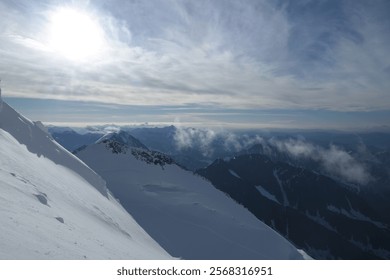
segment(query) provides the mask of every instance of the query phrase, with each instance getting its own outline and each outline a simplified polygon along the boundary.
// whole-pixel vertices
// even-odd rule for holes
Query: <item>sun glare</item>
[[[79,10],[68,8],[61,8],[51,13],[49,28],[49,45],[52,50],[73,61],[86,61],[92,59],[100,54],[105,46],[104,33],[97,20],[94,20],[93,17]]]

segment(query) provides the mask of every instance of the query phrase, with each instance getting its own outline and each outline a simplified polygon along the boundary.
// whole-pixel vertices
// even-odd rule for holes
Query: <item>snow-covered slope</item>
[[[55,163],[66,167],[81,175],[83,178],[95,187],[105,196],[107,196],[107,190],[104,181],[100,177],[81,161],[76,158],[77,157],[70,156],[69,152],[52,139],[41,122],[32,122],[18,113],[3,101],[3,107],[0,113],[0,128],[10,133],[20,144],[24,144],[30,152],[49,159]]]
[[[302,257],[298,250],[282,237],[263,223],[255,218],[249,211],[216,189],[208,182],[196,175],[179,167],[170,158],[163,154],[143,149],[128,147],[125,141],[118,141],[119,137],[106,137],[104,141],[93,144],[77,152],[77,156],[89,165],[105,179],[109,188],[143,228],[163,247],[173,256],[188,259],[301,259]]]
[[[83,163],[52,140],[39,123],[34,123],[19,115],[3,101],[0,116],[0,259],[162,259],[171,258],[134,220],[110,194],[106,189],[104,181]]]

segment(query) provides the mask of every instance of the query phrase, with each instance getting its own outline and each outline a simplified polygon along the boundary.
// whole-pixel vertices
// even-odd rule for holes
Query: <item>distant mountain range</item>
[[[138,166],[133,161],[148,158],[148,163],[169,161],[168,166],[175,166],[187,174],[192,173],[181,169],[191,170],[210,181],[213,186],[222,191],[249,210],[261,221],[267,224],[293,243],[297,248],[301,248],[314,258],[323,259],[390,259],[389,231],[390,219],[390,150],[389,133],[365,133],[357,134],[336,132],[306,131],[293,132],[289,131],[227,133],[170,126],[159,128],[124,128],[125,132],[106,134],[106,127],[94,128],[92,132],[84,131],[78,146],[82,146],[76,153],[102,176],[107,168],[103,166],[94,166],[95,162],[106,162],[120,169],[115,162],[117,157],[126,152],[132,159],[120,166]],[[94,146],[104,144],[111,152],[107,159],[97,161],[91,156],[83,158],[82,153]],[[172,180],[179,185],[186,185],[181,181],[177,181],[168,171],[159,175],[160,181]],[[119,186],[112,192],[121,199],[130,195]],[[63,132],[56,130],[57,140],[67,145]],[[121,186],[120,181],[107,174],[107,182],[116,181],[112,185]],[[132,178],[124,177],[122,181],[132,182]],[[94,139],[87,140],[90,133],[95,135]],[[143,177],[142,184],[149,185],[148,181]],[[123,137],[131,139],[128,143],[123,142]],[[135,173],[142,174],[140,166]],[[165,164],[160,167],[166,170]],[[139,220],[145,218],[141,214]]]

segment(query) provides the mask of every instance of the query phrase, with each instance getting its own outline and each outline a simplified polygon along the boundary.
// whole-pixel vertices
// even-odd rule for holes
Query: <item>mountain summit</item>
[[[147,150],[149,149],[144,145],[137,139],[128,133],[124,131],[120,131],[118,132],[112,132],[105,135],[96,141],[96,143],[100,143],[115,142],[120,145],[124,146],[124,145],[131,148],[139,148]]]

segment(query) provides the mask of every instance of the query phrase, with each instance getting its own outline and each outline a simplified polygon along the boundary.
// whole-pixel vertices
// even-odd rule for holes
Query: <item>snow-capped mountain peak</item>
[[[258,220],[246,209],[221,192],[217,190],[208,182],[199,176],[178,166],[170,157],[158,152],[137,148],[132,148],[120,142],[110,140],[106,140],[88,146],[76,153],[78,157],[87,163],[107,181],[107,185],[125,208],[156,241],[173,256],[188,259],[301,259],[302,255],[295,247],[280,235]],[[116,146],[112,147],[112,143],[120,144],[121,150]]]
[[[159,152],[150,150],[137,139],[128,133],[124,131],[118,132],[112,132],[105,135],[94,143],[98,145],[103,145],[114,154],[122,153],[123,154],[130,153],[137,159],[145,162],[151,164],[163,166],[167,164],[174,164],[173,159],[167,155]],[[82,150],[86,148],[86,146],[81,149],[75,152],[75,154]]]
[[[137,139],[124,130],[120,130],[119,132],[111,132],[106,134],[96,141],[96,143],[98,143],[110,141],[115,141],[119,143],[124,144],[130,147],[148,149],[145,145],[144,145]]]
[[[125,146],[128,148],[138,148],[146,150],[148,150],[148,148],[137,139],[125,131],[122,130],[118,132],[111,132],[103,136],[95,142],[98,144],[101,143],[115,143],[115,145],[110,145],[114,148],[115,147],[121,147]],[[121,151],[116,151],[119,152]]]

